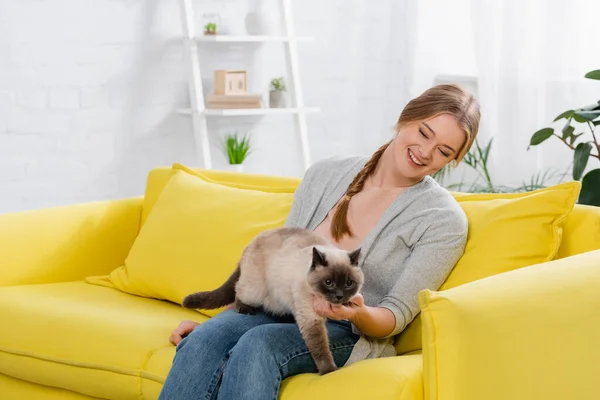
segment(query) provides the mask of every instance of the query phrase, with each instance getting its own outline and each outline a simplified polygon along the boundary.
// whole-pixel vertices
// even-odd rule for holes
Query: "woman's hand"
[[[320,296],[313,296],[313,309],[318,315],[335,320],[350,320],[352,323],[358,315],[365,310],[364,299],[362,295],[358,293],[347,303],[340,305],[330,303]]]
[[[184,320],[174,329],[170,337],[170,342],[175,345],[178,345],[184,337],[188,335],[200,324],[194,321],[188,320]]]
[[[188,320],[184,320],[174,329],[170,337],[170,342],[175,345],[179,344],[183,338],[190,334],[200,323],[194,321]],[[230,310],[235,308],[235,303],[231,303],[225,307],[225,310]]]

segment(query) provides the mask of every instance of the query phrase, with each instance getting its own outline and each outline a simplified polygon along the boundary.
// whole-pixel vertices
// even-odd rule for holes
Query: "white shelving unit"
[[[307,107],[303,108],[271,108],[249,109],[206,109],[202,112],[208,116],[249,116],[254,115],[258,116],[263,115],[278,115],[293,114],[317,112],[321,110],[317,108],[310,108]],[[177,112],[182,115],[192,115],[192,109],[187,108],[185,109],[179,109]]]
[[[196,40],[200,42],[241,42],[288,42],[292,40],[305,42],[315,40],[311,37],[297,37],[293,38],[285,36],[265,36],[259,35],[239,36],[217,35],[212,36],[199,36]]]
[[[306,107],[304,103],[298,61],[297,43],[313,40],[313,37],[295,36],[292,17],[291,0],[279,0],[281,9],[284,34],[280,36],[240,35],[197,35],[195,27],[195,14],[193,4],[194,0],[181,0],[181,16],[184,35],[184,49],[189,67],[188,88],[190,100],[190,108],[177,110],[178,114],[191,117],[191,119],[198,156],[204,161],[203,168],[212,169],[209,134],[207,126],[207,118],[214,117],[290,115],[294,117],[296,135],[298,139],[305,170],[311,165],[307,132],[306,114],[321,111],[314,107]],[[200,60],[197,46],[204,42],[225,43],[260,43],[279,42],[285,45],[286,60],[288,69],[288,80],[295,106],[289,108],[231,109],[206,109],[200,67]]]

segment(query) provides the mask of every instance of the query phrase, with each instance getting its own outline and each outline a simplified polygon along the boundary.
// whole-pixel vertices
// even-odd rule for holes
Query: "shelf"
[[[296,34],[293,26],[294,14],[292,10],[293,0],[277,0],[281,22],[280,31],[261,31],[267,34],[252,35],[245,31],[218,32],[214,35],[205,35],[204,28],[195,26],[197,21],[192,0],[181,0],[181,19],[182,33],[172,37],[174,47],[183,48],[188,66],[188,91],[190,98],[187,108],[177,109],[176,113],[181,115],[191,123],[197,158],[203,161],[205,169],[212,169],[211,138],[209,123],[218,123],[237,118],[236,123],[256,123],[269,116],[276,119],[281,119],[295,126],[294,132],[297,136],[298,143],[292,143],[290,147],[300,151],[305,169],[310,168],[311,162],[307,122],[307,114],[320,112],[320,108],[304,106],[301,83],[298,75],[299,67],[299,43],[313,41],[315,37],[300,35]],[[223,104],[215,104],[205,101],[203,94],[205,92],[201,72],[203,61],[200,50],[208,50],[207,61],[212,61],[222,55],[220,50],[226,53],[238,53],[245,48],[257,50],[266,46],[283,52],[286,70],[285,74],[295,90],[291,92],[288,102],[289,108],[270,108],[270,102],[261,95],[261,103]],[[220,107],[234,106],[243,107],[260,106],[265,108],[205,108],[210,105]],[[254,57],[254,54],[240,54],[241,57]],[[243,68],[243,64],[231,69]]]
[[[281,115],[315,112],[319,112],[320,108],[310,107],[304,107],[302,108],[267,108],[245,109],[205,109],[203,113],[207,116],[236,116],[269,115]],[[177,113],[183,115],[191,115],[192,111],[191,109],[187,108],[178,110]]]
[[[231,42],[229,43],[238,42],[288,42],[293,40],[298,41],[311,41],[315,39],[313,37],[299,36],[290,37],[288,36],[274,36],[252,35],[202,35],[204,36],[199,36],[194,40],[201,42]]]

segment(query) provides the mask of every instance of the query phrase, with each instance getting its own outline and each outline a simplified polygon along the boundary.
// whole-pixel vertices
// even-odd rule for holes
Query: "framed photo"
[[[214,73],[214,86],[215,94],[231,95],[244,94],[247,92],[247,74],[245,70],[216,70]]]

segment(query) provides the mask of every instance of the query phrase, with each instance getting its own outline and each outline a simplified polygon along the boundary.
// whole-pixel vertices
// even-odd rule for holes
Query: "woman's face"
[[[410,179],[419,180],[436,172],[456,157],[466,140],[466,136],[454,117],[448,114],[441,114],[428,120],[403,126],[399,131],[392,143],[394,150],[395,164],[401,174]]]

